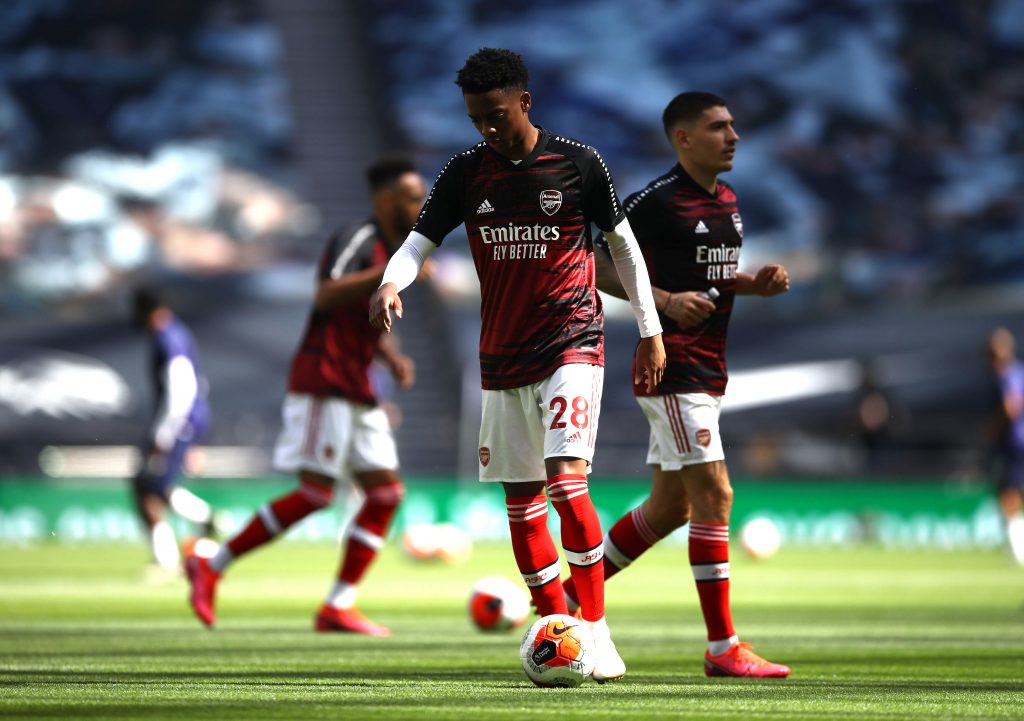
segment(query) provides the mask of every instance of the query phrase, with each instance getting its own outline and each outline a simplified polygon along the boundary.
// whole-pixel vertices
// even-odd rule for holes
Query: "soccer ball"
[[[464,530],[450,523],[437,524],[420,523],[409,526],[401,536],[401,547],[410,558],[419,561],[440,561],[447,564],[462,563],[468,559],[472,551],[472,539]]]
[[[779,549],[781,542],[781,538],[778,528],[771,519],[762,516],[750,519],[743,526],[740,533],[740,544],[744,551],[751,557],[755,559],[765,559],[775,554]]]
[[[451,523],[445,523],[434,527],[438,538],[436,550],[436,557],[444,563],[452,565],[462,563],[469,559],[472,552],[473,544],[472,539],[466,531]]]
[[[583,621],[564,614],[554,614],[543,617],[532,624],[525,634],[520,647],[520,657],[525,673],[535,685],[542,687],[577,687],[592,675],[594,664],[593,640]]]
[[[417,560],[428,560],[436,557],[438,545],[433,524],[419,523],[410,526],[406,529],[401,538],[401,546],[404,552],[411,558]]]
[[[478,581],[473,587],[468,606],[470,618],[479,629],[487,631],[506,631],[522,625],[530,611],[529,597],[525,591],[513,582],[503,577],[487,577]]]

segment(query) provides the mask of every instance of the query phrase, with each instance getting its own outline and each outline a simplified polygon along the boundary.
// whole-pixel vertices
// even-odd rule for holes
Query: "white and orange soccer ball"
[[[536,685],[542,687],[577,687],[591,676],[594,666],[594,654],[592,637],[584,622],[571,616],[560,614],[555,614],[543,617],[532,624],[525,634],[520,647],[520,659],[526,675]]]
[[[746,521],[740,530],[740,545],[748,556],[755,559],[762,560],[771,557],[778,551],[781,544],[781,535],[777,526],[771,519],[763,516],[758,516]]]
[[[468,605],[469,616],[477,627],[485,631],[506,631],[521,626],[525,621],[530,612],[529,596],[527,592],[510,580],[503,577],[494,576],[481,579],[473,586]]]
[[[427,523],[418,523],[409,526],[401,535],[401,547],[410,558],[420,561],[440,561],[447,564],[456,564],[464,562],[471,556],[473,545],[471,537],[462,529],[450,523],[435,524]]]

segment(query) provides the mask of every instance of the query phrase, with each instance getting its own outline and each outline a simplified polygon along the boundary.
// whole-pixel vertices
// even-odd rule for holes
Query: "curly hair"
[[[463,68],[458,71],[455,82],[461,89],[464,94],[477,94],[496,89],[507,90],[511,89],[525,91],[528,87],[528,70],[521,56],[513,51],[506,49],[482,48],[468,58]]]

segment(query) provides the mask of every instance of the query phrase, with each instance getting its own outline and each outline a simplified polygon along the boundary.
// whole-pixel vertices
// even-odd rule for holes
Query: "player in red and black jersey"
[[[728,527],[733,497],[718,426],[720,403],[728,382],[725,353],[728,324],[736,295],[772,296],[789,289],[788,273],[781,265],[765,265],[754,274],[738,271],[743,228],[734,191],[717,176],[731,169],[738,139],[726,101],[711,93],[687,92],[671,100],[663,115],[664,129],[680,161],[669,171],[627,199],[625,207],[651,275],[656,303],[664,319],[667,366],[662,383],[654,390],[638,385],[634,389],[651,429],[647,462],[653,466],[652,491],[643,504],[621,518],[605,536],[605,578],[615,575],[659,540],[689,521],[689,558],[710,640],[704,660],[708,676],[788,676],[790,668],[761,659],[734,634],[729,603]],[[600,290],[623,297],[614,268],[603,252],[598,252],[598,277]],[[577,602],[572,580],[565,585],[571,606]]]
[[[548,494],[561,519],[561,539],[580,598],[582,616],[590,625],[598,644],[594,678],[600,682],[620,678],[626,670],[610,638],[604,614],[601,530],[586,481],[598,425],[604,361],[603,310],[596,289],[591,223],[596,224],[607,236],[614,262],[637,317],[641,338],[636,354],[636,380],[652,392],[661,378],[665,352],[648,277],[603,159],[593,148],[533,125],[528,118],[531,105],[526,65],[514,51],[485,48],[471,56],[457,76],[469,118],[485,140],[451,159],[439,175],[412,233],[390,263],[371,307],[371,320],[377,328],[390,329],[392,308],[399,319],[404,311],[398,293],[413,280],[419,267],[450,231],[464,223],[482,289],[480,355],[483,398],[479,455],[481,481],[503,482],[515,558],[541,615],[568,611],[560,582],[558,554],[546,524]]]
[[[368,322],[369,297],[381,281],[388,260],[414,224],[426,196],[425,182],[408,157],[384,157],[369,167],[367,175],[373,199],[374,216],[365,223],[331,236],[320,259],[317,291],[304,335],[292,362],[282,416],[285,423],[275,448],[274,461],[279,470],[297,473],[299,488],[263,506],[245,528],[208,559],[192,555],[185,566],[192,585],[190,600],[196,615],[209,626],[214,622],[214,591],[221,574],[233,560],[282,535],[291,525],[331,503],[335,482],[347,471],[363,492],[365,501],[350,525],[336,582],[313,621],[317,631],[349,631],[384,637],[390,630],[369,620],[355,607],[357,585],[382,546],[391,521],[404,493],[393,434],[386,414],[378,403],[370,378],[370,364],[380,356],[401,387],[409,387],[415,378],[412,361]]]

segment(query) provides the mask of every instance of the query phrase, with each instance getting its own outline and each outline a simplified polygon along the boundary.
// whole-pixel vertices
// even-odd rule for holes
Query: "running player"
[[[407,157],[386,157],[369,166],[367,174],[373,200],[373,218],[367,222],[331,236],[320,261],[318,287],[304,337],[291,365],[288,390],[283,406],[284,425],[275,449],[275,465],[281,470],[298,473],[298,489],[263,506],[246,527],[208,559],[193,555],[187,559],[186,570],[192,585],[190,604],[202,623],[213,625],[215,587],[226,568],[237,558],[282,535],[293,524],[331,503],[336,480],[347,471],[366,496],[350,526],[336,582],[313,621],[317,631],[350,631],[376,636],[389,636],[390,630],[367,619],[356,607],[357,586],[384,543],[387,531],[404,493],[393,435],[385,412],[378,404],[368,373],[375,356],[381,356],[401,388],[408,388],[414,380],[414,364],[367,322],[369,296],[380,283],[387,260],[411,228],[424,202],[425,182]]]
[[[636,352],[636,380],[652,392],[662,376],[664,350],[648,277],[603,159],[593,148],[531,124],[527,69],[521,57],[510,50],[483,48],[469,58],[456,76],[469,118],[485,140],[452,158],[441,171],[412,233],[390,263],[369,310],[374,326],[390,331],[392,309],[400,319],[404,310],[398,294],[413,280],[419,267],[450,231],[464,222],[482,290],[480,357],[483,394],[479,454],[480,480],[503,483],[515,559],[541,615],[566,612],[557,551],[547,527],[547,493],[561,519],[561,540],[580,599],[583,619],[589,623],[597,644],[594,679],[600,682],[622,678],[626,669],[611,640],[604,612],[602,531],[588,489],[587,476],[593,456],[603,381],[604,344],[602,303],[596,291],[591,222],[604,231],[640,327],[641,339]]]
[[[607,579],[623,569],[659,540],[689,521],[689,558],[708,634],[705,671],[708,676],[781,677],[791,673],[787,666],[764,661],[734,634],[729,601],[730,572],[728,551],[729,523],[733,496],[719,430],[719,411],[727,380],[725,352],[727,328],[736,295],[772,296],[789,290],[788,274],[782,265],[765,265],[754,275],[737,270],[744,229],[733,189],[717,177],[732,168],[738,137],[725,100],[708,92],[682,92],[668,104],[663,115],[664,129],[679,161],[671,170],[626,199],[626,210],[648,266],[652,269],[655,301],[665,319],[665,344],[669,360],[663,381],[655,391],[638,384],[634,389],[651,429],[647,461],[653,468],[651,491],[644,503],[618,520],[605,538],[604,570]],[[623,298],[623,289],[605,253],[598,251],[598,283],[601,290]],[[583,600],[571,578],[564,586],[571,608]]]
[[[207,432],[211,413],[207,399],[207,384],[200,372],[196,342],[189,329],[152,288],[140,287],[134,291],[132,299],[133,324],[149,338],[151,382],[155,404],[155,411],[142,455],[143,461],[132,482],[137,511],[146,528],[154,564],[148,576],[157,581],[179,576],[181,570],[181,558],[174,532],[165,516],[168,507],[180,516],[197,525],[200,535],[212,534],[213,513],[206,502],[178,484],[189,448]]]

